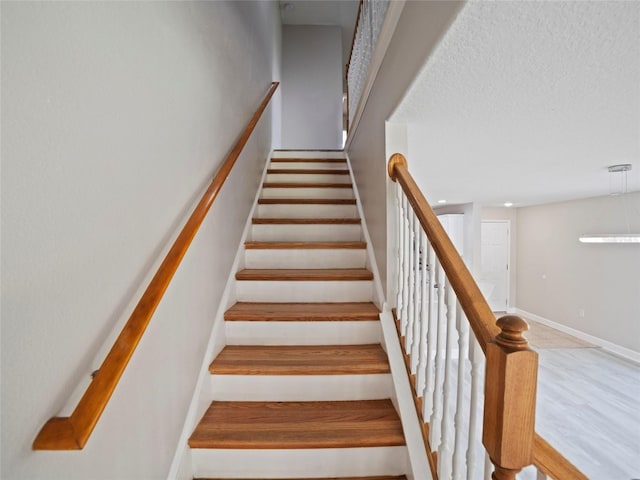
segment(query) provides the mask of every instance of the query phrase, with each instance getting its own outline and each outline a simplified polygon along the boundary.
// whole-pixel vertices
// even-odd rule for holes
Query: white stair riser
[[[301,269],[318,268],[365,268],[366,250],[362,249],[247,249],[245,253],[245,267],[253,269],[292,269],[297,268]]]
[[[322,161],[314,162],[280,162],[272,161],[269,166],[270,169],[331,169],[344,170],[348,168],[346,162],[320,162]]]
[[[373,286],[371,280],[341,281],[264,281],[242,280],[236,282],[237,301],[244,302],[366,302],[372,300]]]
[[[344,152],[338,150],[334,151],[304,150],[286,150],[288,151],[280,150],[275,150],[272,155],[273,158],[308,158],[312,159],[323,158],[337,158],[344,159],[345,157]]]
[[[252,226],[251,236],[251,240],[256,241],[361,241],[362,237],[361,225],[357,224],[305,224],[301,225],[289,224],[282,224],[278,225],[270,224],[257,224]]]
[[[245,401],[325,401],[382,399],[389,398],[392,394],[392,382],[390,374],[331,375],[219,375],[213,374],[211,378],[211,389],[214,400]]]
[[[302,174],[290,173],[267,173],[265,181],[268,182],[285,182],[308,183],[338,183],[351,184],[351,179],[349,175],[341,174],[337,174],[315,173],[311,174],[307,173]]]
[[[306,198],[343,199],[354,199],[354,194],[352,188],[331,188],[327,187],[313,188],[276,188],[270,187],[268,188],[263,188],[261,196],[263,198]]]
[[[380,322],[376,320],[368,321],[270,321],[266,322],[256,321],[225,321],[226,344],[231,345],[339,345],[376,344],[382,341]]]
[[[399,475],[405,474],[408,470],[408,454],[405,446],[389,447],[342,448],[265,450],[235,449],[191,449],[194,477],[204,477],[234,479],[297,478],[324,478]]]
[[[266,205],[258,205],[257,212],[257,218],[353,218],[357,217],[357,210],[355,205],[334,205],[312,204],[295,205],[287,204],[270,204]]]

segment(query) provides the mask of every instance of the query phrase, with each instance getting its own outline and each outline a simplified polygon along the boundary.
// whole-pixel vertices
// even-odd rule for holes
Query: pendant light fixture
[[[629,226],[626,209],[624,213],[627,226],[627,233],[612,233],[589,235],[581,235],[578,240],[582,243],[636,243],[640,244],[640,233],[631,233]],[[610,175],[610,196],[623,195],[627,193],[627,172],[631,170],[632,164],[619,164],[607,167]]]

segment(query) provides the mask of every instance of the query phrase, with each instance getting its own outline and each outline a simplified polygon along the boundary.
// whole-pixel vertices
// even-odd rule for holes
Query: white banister
[[[415,238],[416,218],[413,209],[409,209],[408,223],[409,227],[408,236],[408,263],[409,273],[408,296],[408,323],[405,335],[405,352],[410,355],[411,351],[413,339],[415,316],[415,301],[414,297],[415,293],[415,279],[416,277],[414,257],[415,256],[413,243]]]
[[[413,254],[414,262],[413,267],[415,274],[414,305],[414,325],[412,339],[412,344],[410,362],[411,373],[416,374],[419,357],[419,351],[421,326],[420,322],[421,318],[421,288],[423,272],[421,268],[420,238],[422,234],[422,230],[417,217],[414,213],[414,234],[413,238],[414,256]]]
[[[468,322],[461,310],[458,303],[457,327],[458,333],[458,361],[457,384],[455,427],[455,437],[453,467],[453,473],[452,475],[454,480],[464,480],[466,471],[465,456],[466,447],[464,443],[466,425],[464,421],[464,400],[467,371],[467,364],[469,356],[469,327]]]
[[[419,358],[417,370],[416,389],[418,396],[424,396],[424,391],[426,383],[426,374],[428,358],[428,348],[427,343],[429,307],[428,302],[428,293],[429,277],[431,268],[428,264],[428,243],[426,235],[421,228],[420,243],[420,247],[422,252],[421,259],[421,294],[420,323],[421,327],[420,331],[419,352],[418,351]]]
[[[445,288],[446,316],[446,348],[444,362],[443,409],[442,426],[442,440],[439,450],[439,457],[440,461],[438,462],[439,478],[448,479],[452,477],[453,461],[454,424],[453,421],[455,404],[453,391],[453,364],[455,344],[457,334],[456,329],[456,323],[457,303],[455,294],[450,284],[447,284]]]
[[[406,332],[408,324],[408,320],[409,278],[408,272],[409,264],[409,240],[408,207],[408,201],[405,195],[402,195],[403,231],[403,237],[404,241],[403,252],[404,277],[403,300],[401,316],[401,334],[406,337]]]
[[[440,262],[436,260],[437,270],[437,287],[438,293],[437,320],[436,324],[437,334],[435,364],[435,386],[433,394],[433,412],[430,421],[430,444],[432,449],[438,450],[441,442],[441,424],[443,412],[443,390],[444,374],[446,322],[445,297],[446,276]]]
[[[536,480],[547,480],[548,478],[546,474],[540,470],[537,470],[536,476]]]
[[[423,419],[429,419],[433,412],[433,396],[435,388],[435,359],[437,332],[437,297],[436,276],[437,270],[435,250],[429,245],[428,253],[429,275],[428,316],[427,339],[427,361],[425,381],[425,387],[423,397]]]
[[[475,480],[474,472],[479,468],[480,451],[482,448],[480,441],[481,433],[481,413],[480,408],[482,399],[484,368],[484,357],[481,348],[474,336],[470,343],[471,375],[471,389],[469,411],[469,422],[467,454],[467,480]]]
[[[406,319],[402,314],[403,304],[403,291],[405,287],[406,277],[404,270],[403,260],[404,244],[404,219],[403,200],[404,196],[400,185],[397,185],[396,194],[396,199],[397,219],[398,223],[397,228],[397,277],[396,308],[397,314],[400,318],[401,324],[406,323]],[[401,331],[404,330],[401,326]]]
[[[484,473],[484,479],[487,480],[492,480],[493,465],[490,458],[488,453],[485,451]]]

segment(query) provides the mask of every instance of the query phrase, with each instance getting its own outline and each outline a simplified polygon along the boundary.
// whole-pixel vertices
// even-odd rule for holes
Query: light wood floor
[[[623,480],[640,479],[640,365],[634,363],[551,328],[532,322],[528,336],[538,353],[540,362],[536,430],[589,477],[594,480]],[[522,479],[535,478],[530,472],[525,472]]]

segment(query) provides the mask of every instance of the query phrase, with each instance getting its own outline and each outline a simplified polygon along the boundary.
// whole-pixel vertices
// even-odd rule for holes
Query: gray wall
[[[141,479],[166,478],[197,378],[214,316],[271,143],[271,113],[267,112],[181,265],[89,442],[83,452],[32,452],[31,443],[45,420],[60,413],[75,385],[88,379],[104,340],[125,321],[196,201],[262,99],[273,79],[278,80],[278,60],[274,58],[280,27],[277,2],[2,2],[2,348],[2,479]]]
[[[640,244],[583,244],[578,242],[579,234],[610,233],[625,233],[628,220],[631,231],[640,232],[640,193],[636,192],[622,197],[601,197],[518,209],[517,248],[517,284],[518,288],[517,307],[550,320],[640,353]],[[584,317],[580,317],[580,310],[584,310]]]
[[[298,26],[284,25],[282,38],[282,147],[286,149],[296,148],[305,149],[342,149],[342,59],[341,28],[336,26]]]

